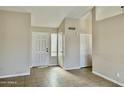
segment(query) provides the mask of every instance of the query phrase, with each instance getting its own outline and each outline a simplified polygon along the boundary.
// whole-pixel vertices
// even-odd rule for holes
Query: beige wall
[[[42,27],[32,26],[31,28],[32,32],[57,32],[57,28],[47,27]]]
[[[50,56],[49,57],[50,61],[49,62],[49,66],[53,65],[57,65],[57,57],[51,57],[51,47],[50,49],[51,41],[51,33],[57,33],[57,28],[45,27],[31,27],[31,31],[34,32],[45,32],[49,33],[49,39],[50,37],[49,42],[49,52],[50,50],[49,54]]]
[[[59,57],[58,59],[59,59],[58,61],[60,66],[61,66],[65,69],[69,69],[67,70],[74,69],[79,69],[81,67],[80,64],[80,51],[81,53],[80,48],[80,34],[92,34],[92,15],[90,12],[89,14],[85,16],[85,19],[84,17],[80,19],[70,18],[65,18],[65,19],[60,26],[58,31],[59,35],[62,34],[62,53]],[[91,66],[91,57],[91,53],[87,55],[88,61],[90,61],[90,62],[86,62],[89,63],[90,63]],[[73,30],[69,30],[68,28],[70,27],[74,27],[77,29]],[[59,40],[59,37],[58,38]]]
[[[124,41],[123,43],[124,37],[124,15],[119,15],[111,17],[110,17],[100,21],[96,21],[95,26],[95,28],[93,32],[93,72],[105,77],[122,85],[124,85],[124,51]]]
[[[30,14],[25,13],[11,12],[4,11],[0,11],[0,54],[2,59],[0,59],[0,77],[4,77],[18,75],[28,74],[30,73],[30,69],[29,67],[31,55],[30,56],[31,43],[30,39],[31,41],[30,34],[31,36],[30,29]]]
[[[59,34],[62,33],[62,53],[60,57],[59,55],[59,59],[58,61],[60,65],[61,66],[65,69],[69,69],[67,70],[74,69],[79,69],[80,67],[80,36],[79,32],[80,34],[79,27],[79,19],[66,18],[62,23],[60,26],[58,32],[59,30]],[[70,27],[74,27],[77,29],[75,30],[71,30],[67,29]]]
[[[81,18],[80,19],[79,27],[80,33],[80,63],[82,64],[81,67],[93,66],[92,65],[92,12],[90,11]]]
[[[67,18],[65,21],[65,50],[64,61],[64,65],[65,69],[79,69],[80,67],[80,38],[79,23],[79,19],[75,19]],[[74,27],[77,29],[73,30],[75,31],[67,29],[70,27]]]
[[[80,28],[79,29],[81,34],[92,34],[92,12],[91,11],[86,14],[81,18],[80,19],[79,26]]]

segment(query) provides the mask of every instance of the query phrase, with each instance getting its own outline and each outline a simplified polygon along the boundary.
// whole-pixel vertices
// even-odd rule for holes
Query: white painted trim
[[[80,69],[80,65],[79,67],[68,67],[70,68],[63,67],[64,70],[71,70],[76,69]]]
[[[49,66],[45,65],[43,66],[37,66],[37,68],[45,68]]]
[[[110,78],[102,74],[95,71],[92,71],[92,73],[101,77],[108,80],[121,86],[124,87],[124,84],[120,82]]]
[[[58,64],[50,64],[47,66],[58,66]]]
[[[3,78],[16,77],[21,76],[30,75],[30,72],[26,72],[28,73],[22,73],[10,75],[0,76],[0,79]]]
[[[88,65],[86,66],[80,66],[80,68],[92,67],[92,65]]]

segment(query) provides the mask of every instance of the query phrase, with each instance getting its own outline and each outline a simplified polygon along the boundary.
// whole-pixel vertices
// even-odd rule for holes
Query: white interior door
[[[92,64],[91,62],[92,58],[91,60],[92,56],[92,36],[89,34],[80,34],[80,67],[85,67],[93,65]]]
[[[59,32],[58,35],[58,61],[59,65],[63,67],[63,32]]]
[[[32,35],[32,53],[33,51],[32,56],[32,65],[33,67],[38,66],[48,66],[49,60],[49,33],[35,32],[33,32]]]

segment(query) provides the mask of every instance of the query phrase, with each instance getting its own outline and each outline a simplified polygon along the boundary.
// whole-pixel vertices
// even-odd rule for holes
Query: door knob
[[[48,48],[46,48],[46,52],[48,52]]]

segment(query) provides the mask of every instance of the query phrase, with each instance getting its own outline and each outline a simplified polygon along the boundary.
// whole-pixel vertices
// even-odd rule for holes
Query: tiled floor
[[[79,70],[74,70],[66,71],[62,69],[59,67],[48,67],[46,68],[32,68],[31,71],[31,75],[29,76],[25,76],[13,78],[1,79],[0,80],[0,86],[3,87],[115,87],[120,85],[117,85],[111,82],[97,76],[93,74],[92,75],[91,68],[83,68]]]

